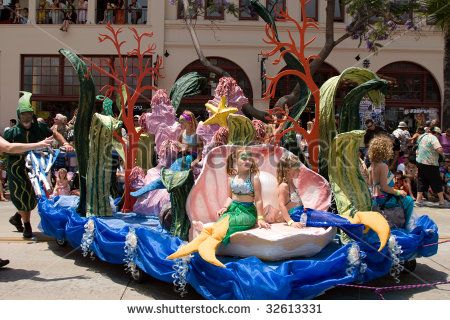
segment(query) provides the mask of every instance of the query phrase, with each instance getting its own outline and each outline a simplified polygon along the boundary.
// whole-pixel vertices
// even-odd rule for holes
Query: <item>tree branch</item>
[[[191,14],[189,8],[189,4],[188,0],[183,0],[184,17],[184,21],[187,28],[189,32],[196,51],[198,57],[201,63],[210,70],[220,76],[230,77],[229,73],[228,73],[219,67],[212,65],[210,61],[205,57],[201,48],[196,32],[191,23],[192,19]]]

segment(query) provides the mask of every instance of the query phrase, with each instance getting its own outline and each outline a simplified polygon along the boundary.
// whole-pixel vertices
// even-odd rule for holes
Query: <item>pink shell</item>
[[[203,169],[188,197],[186,205],[187,213],[192,221],[200,221],[204,223],[212,222],[217,220],[216,212],[225,205],[227,197],[227,187],[226,160],[228,155],[236,150],[239,146],[232,146],[226,145],[217,147],[211,150],[205,159]],[[257,162],[259,167],[262,185],[262,194],[264,207],[270,205],[275,208],[278,208],[277,186],[276,177],[277,164],[282,155],[288,151],[286,149],[269,145],[258,145],[245,148],[257,156]],[[305,207],[320,210],[327,210],[331,202],[331,192],[329,184],[324,178],[302,164],[300,171],[297,188],[305,206]]]

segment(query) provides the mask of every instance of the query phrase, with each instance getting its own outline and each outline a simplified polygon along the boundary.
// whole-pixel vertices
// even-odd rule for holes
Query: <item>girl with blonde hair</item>
[[[301,165],[301,163],[298,157],[292,154],[288,154],[283,156],[280,160],[277,167],[278,193],[279,207],[283,218],[288,225],[296,228],[300,228],[304,227],[304,223],[300,222],[302,213],[304,212],[304,208],[302,200],[296,188],[293,180],[298,178]]]
[[[56,182],[52,196],[53,197],[64,195],[70,195],[70,186],[67,174],[67,170],[64,168],[58,169]]]

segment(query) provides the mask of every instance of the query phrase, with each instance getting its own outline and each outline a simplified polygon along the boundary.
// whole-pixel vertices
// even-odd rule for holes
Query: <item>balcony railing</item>
[[[147,16],[147,8],[142,8],[138,9],[113,9],[97,10],[96,15],[96,23],[99,24],[108,24],[106,23],[115,24],[146,24]]]
[[[136,9],[114,9],[96,10],[96,24],[102,24],[110,23],[113,24],[146,24],[147,16],[147,7]],[[77,9],[73,10],[61,9],[38,9],[36,11],[36,24],[52,24],[61,25],[66,18],[73,24],[85,24],[87,20],[87,9]],[[24,24],[28,23],[28,18],[23,14],[16,17],[15,12],[5,5],[0,12],[0,24],[10,24],[15,23],[20,24]]]
[[[36,24],[62,24],[64,19],[68,19],[71,23],[78,24],[85,24],[87,19],[87,9],[64,10],[66,9],[36,9]]]

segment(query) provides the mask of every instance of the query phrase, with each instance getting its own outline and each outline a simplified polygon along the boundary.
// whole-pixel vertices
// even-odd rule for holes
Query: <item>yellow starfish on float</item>
[[[212,115],[203,123],[206,125],[217,124],[222,127],[227,127],[227,118],[229,114],[232,114],[238,112],[238,109],[233,107],[228,107],[226,104],[226,97],[222,96],[219,104],[217,107],[210,103],[205,104],[206,108],[210,111]]]

